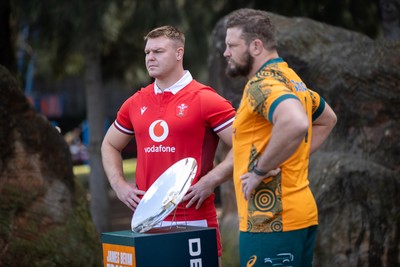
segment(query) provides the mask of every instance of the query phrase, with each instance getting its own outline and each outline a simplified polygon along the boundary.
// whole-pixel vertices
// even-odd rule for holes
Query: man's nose
[[[149,52],[146,56],[146,59],[149,60],[153,60],[154,58],[154,53],[153,52]]]
[[[231,55],[231,54],[228,48],[226,48],[223,54],[224,57],[230,57]]]

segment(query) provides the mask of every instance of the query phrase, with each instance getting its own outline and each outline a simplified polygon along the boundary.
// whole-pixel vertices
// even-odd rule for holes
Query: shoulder
[[[133,99],[137,99],[137,98],[149,96],[153,94],[154,92],[154,83],[152,83],[144,87],[142,87],[135,91],[131,97],[129,98]]]
[[[141,88],[136,91],[124,101],[121,107],[122,108],[128,108],[132,106],[139,105],[144,101],[150,97],[151,97],[153,90],[151,85],[147,85],[149,86],[143,87]]]
[[[144,87],[142,87],[138,90],[137,91],[135,94],[135,95],[152,94],[154,91],[154,83],[152,83]]]
[[[193,79],[189,84],[193,92],[198,92],[207,91],[209,90],[215,92],[215,90],[209,86],[199,82]]]
[[[213,88],[207,85],[205,85],[195,80],[194,80],[189,84],[190,88],[190,92],[195,95],[196,95],[201,98],[207,97],[205,98],[212,97],[221,97]]]

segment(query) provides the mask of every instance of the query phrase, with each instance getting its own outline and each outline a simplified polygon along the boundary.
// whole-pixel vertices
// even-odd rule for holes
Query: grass
[[[135,178],[136,164],[136,158],[133,158],[129,159],[123,160],[123,166],[125,178],[128,180],[131,180]],[[85,184],[87,183],[90,171],[90,166],[88,165],[77,165],[73,167],[73,169],[74,175]]]

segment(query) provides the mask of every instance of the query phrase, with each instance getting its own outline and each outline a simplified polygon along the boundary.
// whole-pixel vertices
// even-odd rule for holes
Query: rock
[[[52,126],[46,118],[36,113],[15,80],[5,68],[0,66],[0,140],[0,266],[97,266],[101,261],[100,242],[89,215],[85,191],[74,180],[71,157],[68,146],[56,128]]]
[[[312,158],[310,169],[311,184],[319,209],[319,220],[320,224],[315,255],[315,266],[398,266],[400,237],[398,233],[400,208],[394,203],[400,203],[400,197],[399,193],[400,184],[398,173],[363,157],[334,151],[332,152],[320,152]]]

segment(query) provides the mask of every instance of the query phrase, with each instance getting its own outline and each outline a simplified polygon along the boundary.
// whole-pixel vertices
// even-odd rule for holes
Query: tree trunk
[[[384,37],[385,39],[396,40],[400,40],[400,0],[381,0],[379,1],[381,12],[382,25]]]
[[[104,134],[105,121],[104,104],[101,75],[100,56],[100,50],[95,41],[94,45],[86,47],[84,52],[85,58],[85,80],[87,111],[87,116],[89,132],[89,158],[91,171],[89,177],[90,207],[93,222],[96,226],[98,233],[109,231],[110,227],[109,218],[109,207],[108,184],[101,161],[101,144]]]
[[[12,74],[16,74],[17,70],[16,69],[16,64],[14,56],[14,52],[11,43],[11,37],[10,22],[9,24],[10,18],[10,0],[2,0],[0,3],[0,65],[4,65]]]

